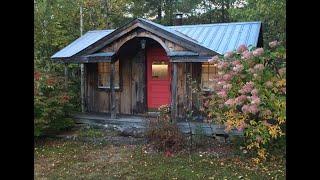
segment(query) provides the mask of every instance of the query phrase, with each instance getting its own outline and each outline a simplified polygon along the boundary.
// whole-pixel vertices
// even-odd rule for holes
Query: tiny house
[[[95,113],[110,113],[113,118],[118,114],[143,115],[156,111],[159,106],[167,104],[171,107],[172,118],[184,118],[186,108],[192,108],[192,93],[187,80],[188,74],[197,81],[202,89],[207,90],[210,77],[217,73],[216,67],[208,64],[208,60],[218,54],[223,55],[226,51],[231,51],[243,44],[249,46],[262,46],[261,22],[246,22],[188,25],[164,26],[142,18],[137,18],[116,29],[110,30],[96,30],[88,32],[56,53],[51,57],[53,61],[65,63],[82,63],[84,67],[83,99],[85,112]]]

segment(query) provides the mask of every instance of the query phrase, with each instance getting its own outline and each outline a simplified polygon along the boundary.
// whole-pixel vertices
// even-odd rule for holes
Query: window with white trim
[[[98,88],[110,88],[110,82],[111,68],[111,64],[108,62],[101,62],[103,63],[98,63]],[[120,81],[119,74],[119,60],[115,62],[115,68],[114,85],[115,89],[119,89],[120,87],[119,79]]]
[[[202,68],[201,81],[201,85],[202,89],[207,90],[212,90],[212,85],[211,79],[212,79],[217,75],[218,71],[216,65],[212,63],[202,63]]]

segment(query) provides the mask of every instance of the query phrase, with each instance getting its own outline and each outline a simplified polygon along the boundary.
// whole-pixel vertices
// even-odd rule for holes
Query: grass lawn
[[[162,153],[151,151],[148,145],[113,145],[109,143],[95,143],[57,139],[47,139],[41,140],[37,140],[35,144],[35,179],[285,179],[285,158],[276,158],[266,163],[255,166],[250,165],[249,160],[243,157],[238,156],[226,158],[218,158],[212,155],[200,152],[175,154],[171,157],[167,157]]]

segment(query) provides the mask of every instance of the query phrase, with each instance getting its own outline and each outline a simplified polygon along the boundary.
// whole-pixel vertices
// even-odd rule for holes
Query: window
[[[214,78],[215,75],[217,75],[217,69],[215,65],[216,64],[208,63],[203,63],[202,66],[202,71],[201,80],[202,88],[205,89],[211,89],[212,85],[212,82],[210,80]]]
[[[109,63],[104,62],[102,63],[98,63],[98,88],[110,88],[110,82],[111,68],[111,64]],[[114,85],[115,89],[119,89],[119,60],[115,62],[115,70]]]
[[[167,79],[168,77],[168,63],[163,61],[155,61],[153,62],[152,63],[152,79]]]

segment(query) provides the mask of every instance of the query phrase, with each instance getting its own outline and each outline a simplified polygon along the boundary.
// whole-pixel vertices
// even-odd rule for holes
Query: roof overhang
[[[190,62],[194,63],[198,62],[197,63],[207,62],[213,57],[211,56],[172,56],[174,57],[170,57],[170,62]]]
[[[52,58],[57,61],[55,62],[66,63],[89,63],[106,62],[111,62],[115,59],[116,55],[114,52],[104,52],[102,53],[97,53],[89,55],[82,56],[78,56],[69,58]]]

